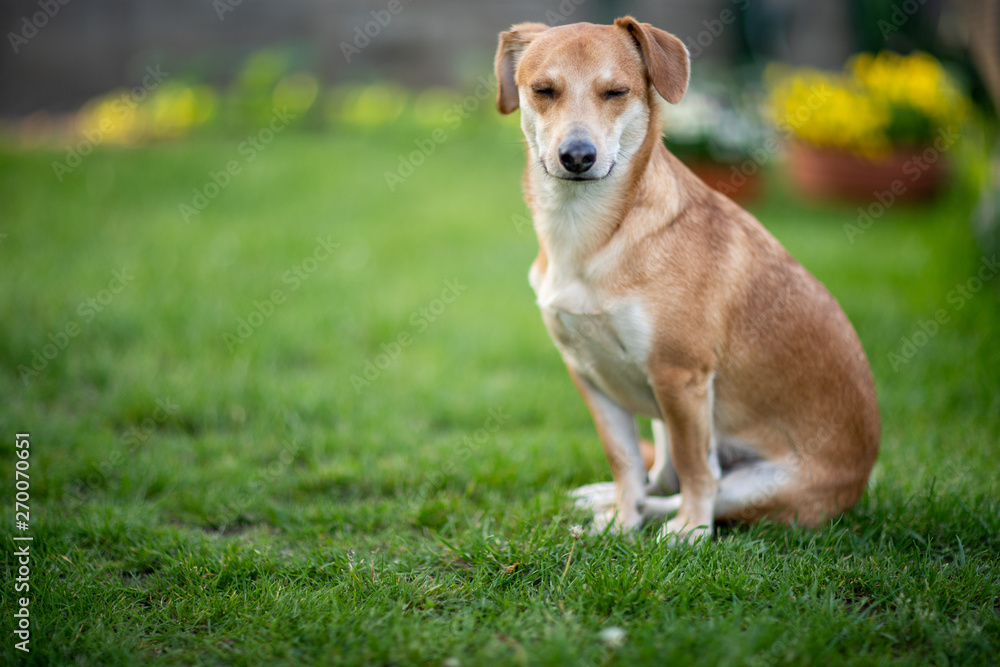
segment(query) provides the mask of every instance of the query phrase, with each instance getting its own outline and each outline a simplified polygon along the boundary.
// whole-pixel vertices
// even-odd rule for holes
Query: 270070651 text
[[[30,613],[29,608],[30,598],[26,596],[30,591],[30,543],[33,539],[27,532],[30,526],[30,480],[28,472],[30,465],[30,436],[26,433],[17,433],[15,443],[16,452],[15,469],[15,526],[19,534],[15,534],[12,539],[18,544],[14,552],[16,570],[13,583],[15,593],[25,595],[21,597],[15,596],[14,627],[14,634],[18,640],[15,644],[16,649],[30,653]]]

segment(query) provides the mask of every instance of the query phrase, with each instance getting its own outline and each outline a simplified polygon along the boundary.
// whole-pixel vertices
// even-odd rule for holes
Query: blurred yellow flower
[[[186,134],[194,127],[204,123],[211,118],[216,104],[214,91],[206,86],[191,87],[182,84],[178,85],[165,85],[156,91],[143,110],[150,120],[152,135],[158,138],[181,136]]]
[[[874,160],[887,156],[896,145],[929,143],[940,127],[961,122],[968,112],[968,102],[938,61],[926,53],[916,52],[906,57],[889,51],[876,54],[860,54],[848,63],[843,73],[830,73],[806,68],[792,69],[773,63],[765,72],[765,80],[770,90],[767,106],[768,114],[779,127],[807,143],[853,152]]]
[[[389,83],[374,83],[362,86],[346,86],[332,91],[327,100],[327,113],[332,118],[353,126],[376,127],[392,124],[402,113],[410,100],[406,90],[400,86]]]
[[[81,134],[96,144],[104,142],[120,144],[132,144],[152,138],[176,137],[186,135],[191,129],[205,123],[213,117],[216,105],[216,94],[210,86],[189,86],[179,83],[167,82],[152,90],[144,91],[137,89],[116,91],[88,102],[77,115],[77,123]]]

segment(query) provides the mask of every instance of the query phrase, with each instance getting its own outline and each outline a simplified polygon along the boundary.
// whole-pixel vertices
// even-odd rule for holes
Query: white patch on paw
[[[593,521],[590,526],[591,535],[632,533],[639,526],[641,519],[636,512],[634,516],[623,519],[622,514],[617,506],[613,506],[608,508],[595,511],[593,515]]]
[[[669,546],[678,546],[684,544],[693,545],[703,540],[710,540],[712,533],[712,525],[693,525],[686,518],[676,517],[666,523],[660,530],[657,538],[659,542],[665,543]]]
[[[618,532],[618,528],[615,521],[617,514],[617,509],[613,507],[609,508],[598,510],[593,513],[593,520],[589,528],[591,535],[602,535],[607,531],[612,534]]]

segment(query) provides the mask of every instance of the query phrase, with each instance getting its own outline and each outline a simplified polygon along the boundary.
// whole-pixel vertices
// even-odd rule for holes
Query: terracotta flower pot
[[[876,162],[836,149],[822,148],[796,141],[790,144],[787,163],[790,179],[804,195],[817,198],[843,198],[868,202],[888,191],[894,195],[894,200],[918,200],[931,198],[938,193],[945,182],[946,172],[946,156],[932,145],[925,148],[898,149],[886,159]]]

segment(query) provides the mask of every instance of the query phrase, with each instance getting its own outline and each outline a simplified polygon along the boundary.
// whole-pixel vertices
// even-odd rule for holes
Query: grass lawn
[[[670,550],[648,528],[635,539],[571,537],[569,527],[586,519],[568,507],[568,489],[611,477],[594,428],[542,326],[526,276],[536,246],[519,191],[522,156],[515,127],[495,131],[462,127],[390,193],[384,177],[426,132],[362,136],[283,134],[247,164],[234,139],[98,150],[58,183],[51,166],[60,151],[0,149],[0,493],[5,534],[14,531],[14,433],[30,431],[31,654],[13,647],[15,542],[3,538],[3,662],[113,664],[159,663],[538,664],[908,664],[989,664],[1000,653],[1000,343],[1000,280],[962,297],[956,290],[976,275],[983,258],[968,229],[972,197],[959,187],[938,203],[893,207],[851,244],[841,226],[855,218],[854,206],[809,206],[776,186],[751,209],[840,300],[859,333],[874,368],[882,412],[884,446],[869,490],[855,509],[824,529],[806,531],[768,525],[730,528],[702,548]],[[186,224],[178,211],[232,159],[242,170]],[[920,329],[940,311],[947,317],[931,337]],[[625,630],[621,644],[600,633],[611,626]]]

